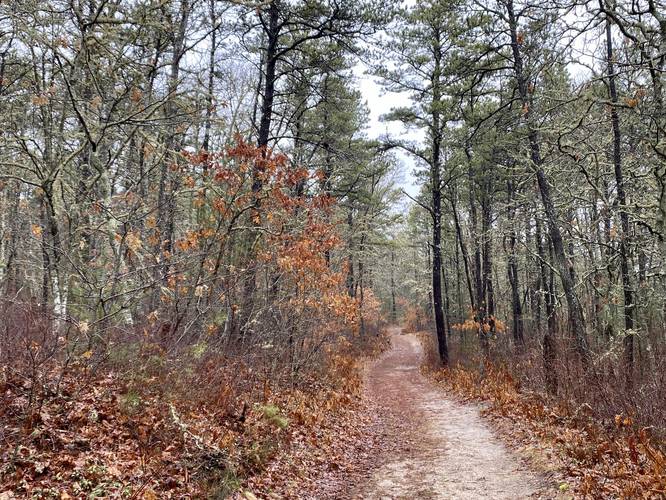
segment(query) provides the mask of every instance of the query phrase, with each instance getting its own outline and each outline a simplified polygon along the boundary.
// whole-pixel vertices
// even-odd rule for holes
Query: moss
[[[274,405],[258,405],[257,409],[262,413],[264,418],[269,422],[276,427],[280,429],[284,429],[288,427],[289,423],[289,419],[281,414],[281,410],[278,406]]]

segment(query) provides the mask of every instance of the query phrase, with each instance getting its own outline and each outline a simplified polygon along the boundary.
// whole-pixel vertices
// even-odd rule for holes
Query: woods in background
[[[410,93],[412,106],[394,110],[386,118],[423,131],[428,140],[421,145],[397,140],[391,144],[411,153],[422,166],[423,188],[398,238],[403,244],[392,273],[398,273],[397,290],[383,291],[382,296],[397,295],[405,300],[413,323],[432,307],[442,362],[447,363],[447,348],[455,351],[454,361],[467,363],[478,355],[484,359],[509,364],[529,385],[585,401],[593,399],[608,416],[631,408],[653,424],[663,425],[664,363],[664,119],[662,90],[664,7],[656,2],[585,2],[571,3],[498,1],[488,2],[426,2],[405,11],[390,31],[378,73],[388,87]]]

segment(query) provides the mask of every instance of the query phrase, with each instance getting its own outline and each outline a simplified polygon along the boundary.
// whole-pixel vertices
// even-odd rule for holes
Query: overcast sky
[[[392,108],[411,105],[407,94],[387,93],[376,82],[375,78],[366,74],[359,74],[357,84],[367,104],[369,112],[367,133],[370,138],[376,138],[388,136],[399,138],[407,134],[411,140],[421,141],[423,132],[412,130],[407,132],[402,124],[395,122],[382,121],[380,117],[389,112]],[[411,156],[401,151],[395,151],[402,164],[402,177],[404,181],[403,189],[412,196],[417,195],[419,188],[412,172],[416,166],[415,161]],[[359,73],[365,70],[364,66],[358,65]]]
[[[376,79],[370,75],[365,74],[367,68],[360,63],[357,67],[357,85],[367,104],[369,110],[367,134],[371,138],[377,138],[388,135],[395,138],[405,137],[406,132],[402,124],[395,122],[380,121],[380,117],[396,107],[409,106],[410,102],[407,94],[387,93],[376,83]],[[404,183],[403,188],[411,196],[415,196],[419,190],[413,172],[416,166],[414,158],[401,151],[395,151],[401,162]],[[423,131],[412,130],[407,134],[411,140],[420,141],[423,136]],[[405,0],[402,5],[413,6],[416,0]]]

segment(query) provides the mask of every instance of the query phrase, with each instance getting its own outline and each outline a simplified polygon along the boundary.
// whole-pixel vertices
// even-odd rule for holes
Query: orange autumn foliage
[[[414,332],[418,332],[424,330],[427,326],[429,319],[427,312],[419,305],[413,304],[404,299],[399,299],[400,308],[404,311],[402,322],[404,331],[409,333]]]
[[[260,236],[255,240],[256,256],[255,266],[261,265],[269,275],[273,275],[282,298],[276,306],[286,315],[321,317],[319,332],[329,332],[343,328],[356,329],[359,316],[359,303],[345,292],[346,267],[332,259],[342,243],[335,218],[336,200],[326,193],[308,193],[308,185],[316,186],[322,173],[291,164],[286,156],[254,145],[237,136],[235,145],[220,153],[202,152],[188,155],[188,179],[195,179],[197,207],[208,213],[197,230],[189,232],[176,242],[176,251],[185,254],[200,250],[203,235],[222,246],[226,245],[230,234],[249,227],[246,221],[249,216],[251,230]],[[218,266],[211,258],[208,268],[211,272],[217,272]]]
[[[468,318],[463,322],[452,325],[452,329],[459,331],[471,333],[475,333],[480,331],[481,326],[480,322],[475,320],[474,315],[474,311],[470,311],[468,314]],[[491,332],[494,325],[494,333],[504,333],[507,331],[505,323],[501,320],[492,315],[487,317],[482,326],[483,332],[487,334]]]

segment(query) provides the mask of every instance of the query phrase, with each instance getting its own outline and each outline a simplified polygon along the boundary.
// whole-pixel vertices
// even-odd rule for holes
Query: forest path
[[[422,349],[419,341],[414,335],[403,335],[398,327],[391,330],[391,349],[368,368],[366,389],[367,395],[383,414],[389,423],[384,430],[386,441],[394,443],[389,449],[382,450],[378,468],[371,472],[369,480],[353,492],[353,498],[385,500],[410,499],[516,499],[537,497],[542,484],[537,476],[522,466],[518,458],[501,443],[482,419],[476,406],[455,402],[421,374]]]

